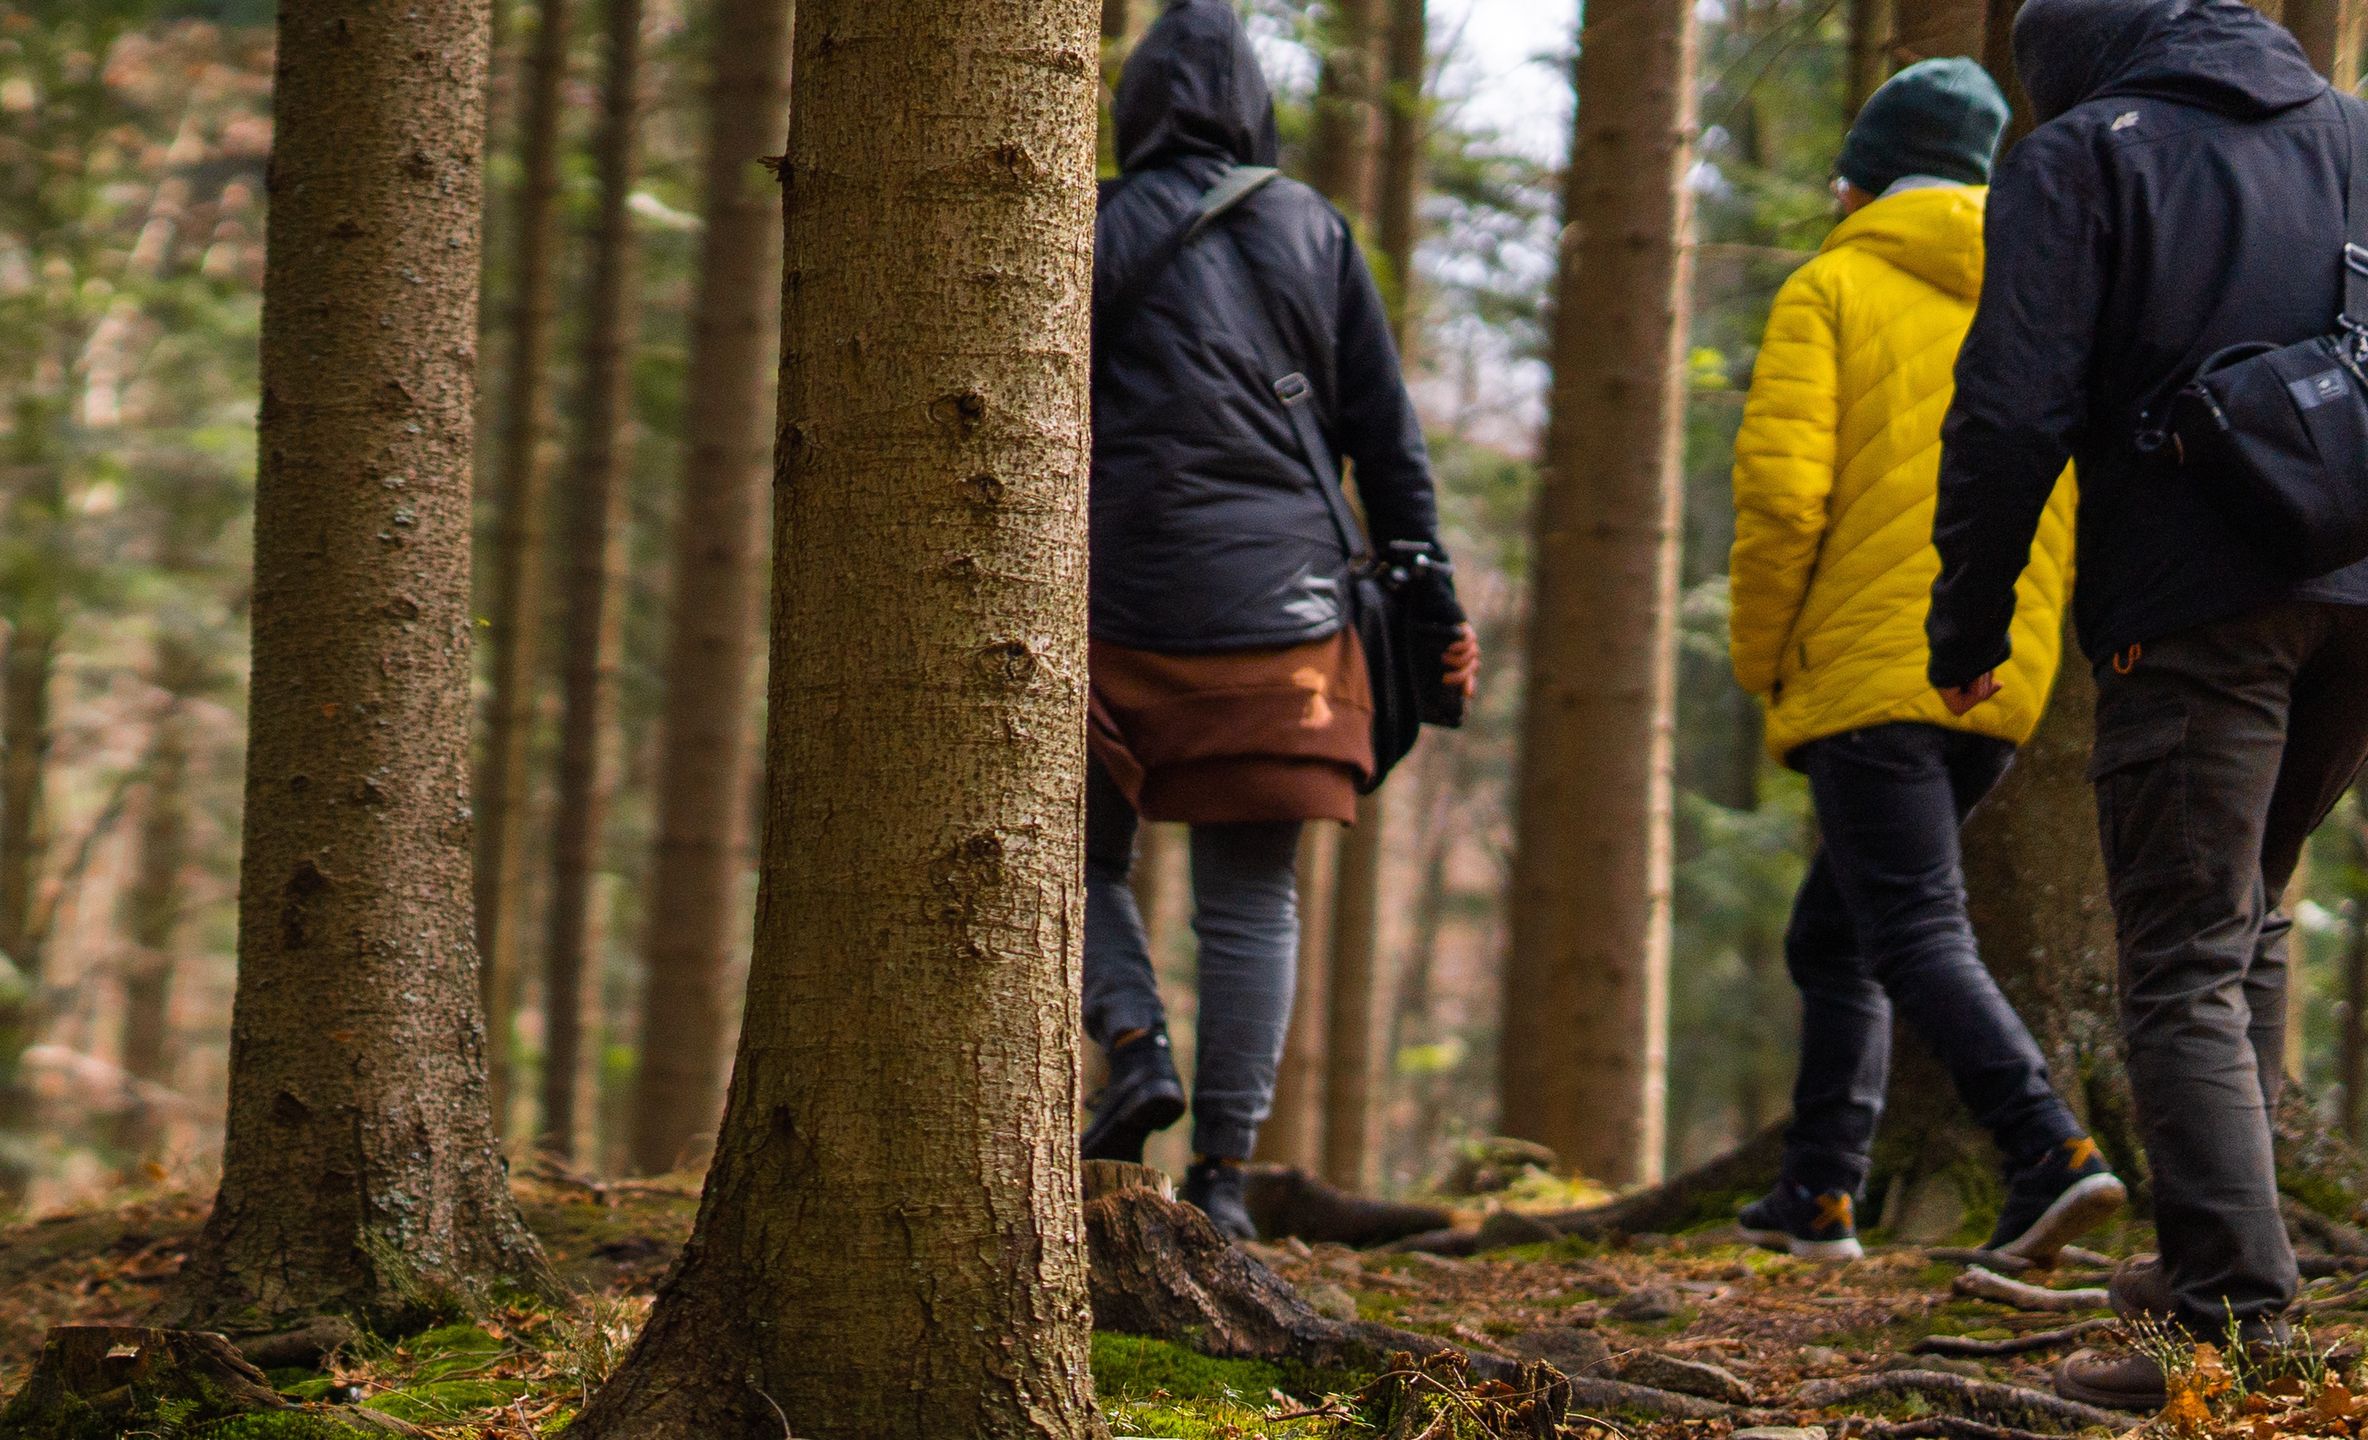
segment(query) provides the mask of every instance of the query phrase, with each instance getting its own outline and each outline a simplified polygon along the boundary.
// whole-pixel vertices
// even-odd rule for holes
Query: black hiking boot
[[[2111,1219],[2127,1201],[2126,1187],[2111,1171],[2094,1140],[2080,1135],[2054,1146],[2037,1161],[2011,1177],[1998,1225],[1985,1249],[2030,1261],[2039,1267],[2051,1266],[2064,1247]]]
[[[1182,1200],[1202,1211],[1221,1235],[1233,1240],[1256,1240],[1259,1232],[1246,1207],[1246,1171],[1241,1163],[1202,1159],[1189,1167],[1181,1193]]]
[[[1109,1052],[1110,1080],[1089,1104],[1091,1117],[1080,1142],[1083,1159],[1142,1164],[1147,1138],[1175,1124],[1186,1112],[1185,1092],[1173,1062],[1169,1038],[1164,1028],[1150,1031]]]
[[[1855,1234],[1853,1197],[1846,1191],[1813,1192],[1795,1182],[1782,1179],[1771,1194],[1745,1207],[1737,1219],[1744,1236],[1759,1246],[1788,1252],[1797,1257],[1821,1260],[1852,1260],[1862,1257],[1863,1249]]]

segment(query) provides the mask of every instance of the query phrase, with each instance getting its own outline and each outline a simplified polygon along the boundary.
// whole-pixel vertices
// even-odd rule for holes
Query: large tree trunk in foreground
[[[1615,1184],[1658,1179],[1664,1148],[1672,850],[1672,745],[1686,309],[1691,277],[1689,187],[1697,50],[1694,10],[1650,0],[1593,0],[1582,31],[1576,146],[1566,197],[1567,232],[1554,323],[1555,384],[1544,474],[1534,523],[1536,588],[1530,622],[1518,831],[1502,1041],[1501,1106],[1507,1133],[1551,1146],[1571,1169]]]
[[[648,923],[630,1159],[641,1174],[663,1173],[701,1158],[712,1143],[730,1043],[731,977],[746,860],[747,802],[755,745],[750,712],[759,634],[773,384],[780,329],[780,220],[759,159],[777,152],[787,128],[791,8],[780,0],[722,0],[716,18],[708,112],[703,238],[688,382],[686,459],[675,539]]]
[[[522,983],[521,929],[526,919],[527,812],[530,800],[530,756],[547,588],[543,514],[549,474],[543,453],[548,427],[549,356],[556,305],[556,263],[561,244],[559,151],[571,0],[540,0],[520,137],[520,181],[508,208],[513,248],[507,366],[498,427],[492,589],[489,602],[490,687],[484,748],[476,777],[476,926],[497,1128],[508,1124],[513,1036]]]
[[[1101,1433],[1092,1405],[1075,1125],[1082,918],[1088,363],[1097,27],[1093,0],[807,0],[800,18],[788,203],[767,814],[756,949],[731,1096],[696,1229],[629,1360],[578,1421],[575,1435],[636,1440],[775,1440],[787,1430],[819,1440],[1076,1440]]]
[[[555,1288],[509,1193],[488,1110],[469,895],[470,467],[486,33],[483,5],[393,7],[285,0],[280,11],[272,204],[263,316],[250,728],[228,1125],[220,1195],[180,1278],[175,1308],[184,1319],[254,1329],[284,1317],[330,1312],[396,1325],[500,1282],[538,1292]]]
[[[544,979],[546,1039],[539,1146],[567,1160],[577,1156],[589,1107],[590,1053],[599,990],[594,887],[612,782],[609,761],[622,618],[615,580],[623,561],[625,482],[630,464],[633,415],[630,358],[636,333],[637,281],[630,200],[637,165],[642,0],[604,0],[607,58],[601,123],[594,151],[600,179],[576,447],[570,476],[563,617],[564,701]]]
[[[177,947],[187,900],[184,876],[189,860],[190,799],[189,787],[193,722],[190,697],[205,683],[205,665],[195,637],[182,632],[169,617],[158,647],[154,680],[162,696],[150,743],[132,877],[122,902],[129,952],[125,967],[120,1053],[124,1071],[142,1085],[171,1089],[174,1055],[170,1008]],[[128,1162],[150,1159],[161,1139],[157,1108],[142,1095],[134,1095],[115,1124],[115,1140]]]

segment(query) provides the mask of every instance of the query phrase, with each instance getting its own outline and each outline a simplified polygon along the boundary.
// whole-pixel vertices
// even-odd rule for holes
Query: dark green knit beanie
[[[1923,61],[1899,72],[1870,98],[1846,138],[1836,172],[1858,188],[1878,197],[1904,177],[1925,176],[1967,184],[1987,184],[2010,113],[2009,104],[1995,81],[1977,61],[1963,57]]]

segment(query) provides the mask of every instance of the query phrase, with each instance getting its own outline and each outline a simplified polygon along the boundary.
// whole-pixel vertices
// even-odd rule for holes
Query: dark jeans
[[[1190,836],[1199,1001],[1193,1099],[1194,1152],[1207,1158],[1248,1159],[1271,1107],[1293,1004],[1299,932],[1296,885],[1299,822],[1195,825]],[[1165,1025],[1165,1014],[1142,920],[1131,885],[1139,819],[1119,788],[1095,764],[1088,785],[1086,932],[1084,946],[1084,1018],[1090,1038],[1106,1048],[1117,1035]]]
[[[1919,724],[1894,724],[1851,732],[1801,747],[1794,760],[1809,776],[1823,842],[1799,896],[1786,942],[1788,967],[1804,1001],[1800,1066],[1787,1149],[1786,1176],[1814,1190],[1862,1190],[1887,1089],[1894,1009],[1943,1063],[1963,1101],[2012,1163],[2024,1163],[2081,1130],[2053,1089],[2038,1046],[1981,962],[1968,918],[1958,836],[1964,818],[2007,770],[2015,752],[2006,742]]]
[[[2216,1336],[2228,1321],[2276,1317],[2292,1302],[2298,1275],[2278,1203],[2271,1121],[2283,1075],[2289,921],[2278,909],[2308,836],[2350,786],[2368,757],[2368,609],[2291,601],[2138,646],[2102,666],[2092,773],[2120,941],[2123,1026],[2135,1103],[2149,1158],[2161,1254],[2186,1322]]]

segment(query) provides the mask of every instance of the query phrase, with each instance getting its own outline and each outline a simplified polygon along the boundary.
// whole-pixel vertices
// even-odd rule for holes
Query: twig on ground
[[[2041,1331],[1999,1340],[1983,1340],[1951,1335],[1928,1335],[1912,1347],[1911,1353],[1963,1357],[1995,1357],[2016,1355],[2059,1347],[2114,1328],[2118,1322],[2107,1319],[2091,1319],[2066,1327]]]
[[[1912,1394],[1945,1402],[1964,1410],[1991,1415],[2038,1417],[2080,1429],[2104,1425],[2119,1430],[2128,1428],[2127,1416],[2024,1387],[1973,1379],[1945,1372],[1906,1370],[1852,1378],[1809,1381],[1796,1392],[1796,1403],[1805,1408],[1826,1409],[1881,1395]]]
[[[1628,1382],[1592,1377],[1569,1377],[1574,1404],[1605,1410],[1625,1410],[1669,1418],[1694,1420],[1731,1419],[1739,1423],[1767,1423],[1768,1412],[1740,1408],[1720,1402]]]
[[[1984,1267],[1994,1272],[2006,1274],[2021,1274],[2034,1268],[2030,1261],[2014,1255],[1973,1248],[1941,1247],[1928,1249],[1925,1254],[1932,1261]]]
[[[1904,1422],[1844,1420],[1836,1429],[1842,1440],[2059,1440],[2056,1436],[1955,1416],[1931,1416]]]
[[[2112,1256],[2080,1246],[2066,1246],[2059,1253],[2061,1261],[2104,1269],[2110,1272],[2119,1262]]]
[[[2108,1292],[2102,1288],[2055,1290],[2010,1279],[1977,1264],[1956,1277],[1952,1287],[1959,1295],[1988,1300],[2023,1310],[2053,1313],[2107,1308],[2109,1301]]]

